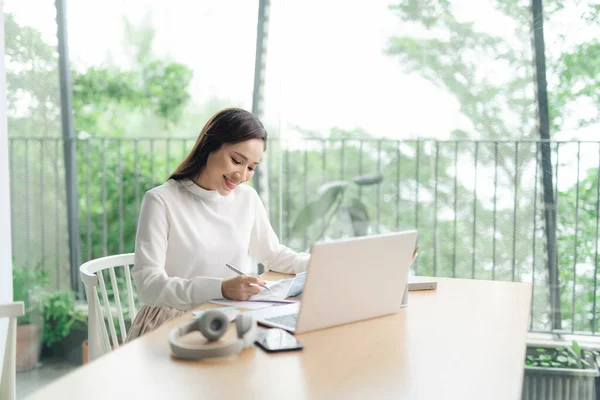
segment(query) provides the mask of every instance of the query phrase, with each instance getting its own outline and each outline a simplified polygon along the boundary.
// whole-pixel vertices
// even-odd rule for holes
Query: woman
[[[233,108],[220,111],[209,120],[202,130],[192,150],[166,183],[147,192],[143,198],[137,231],[134,266],[132,272],[139,296],[144,304],[134,321],[127,340],[131,340],[153,330],[166,321],[184,313],[211,299],[226,298],[236,300],[246,300],[259,292],[264,281],[259,276],[239,276],[224,265],[229,263],[248,273],[256,262],[262,262],[267,269],[288,273],[298,273],[306,270],[309,254],[295,252],[280,244],[269,222],[265,208],[255,190],[244,183],[251,179],[267,146],[267,133],[258,118],[247,111]]]

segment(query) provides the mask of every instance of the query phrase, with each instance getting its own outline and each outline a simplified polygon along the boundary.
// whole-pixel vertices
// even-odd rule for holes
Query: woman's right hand
[[[242,301],[246,301],[252,296],[260,293],[261,287],[256,285],[264,285],[265,283],[259,276],[238,276],[233,278],[222,281],[222,293],[223,297],[234,300]]]

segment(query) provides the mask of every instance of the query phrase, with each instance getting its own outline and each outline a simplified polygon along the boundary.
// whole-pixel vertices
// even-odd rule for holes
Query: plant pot
[[[526,366],[523,384],[522,400],[568,400],[572,399],[583,400],[596,400],[595,380],[600,374],[596,368],[583,369],[551,368],[534,367]]]
[[[82,364],[87,364],[88,362],[88,341],[86,338],[82,343],[81,348],[82,360]],[[123,345],[121,341],[119,339],[120,346],[122,346]],[[116,348],[113,346],[111,346],[112,350],[113,350]]]
[[[42,359],[50,358],[57,359],[57,358],[73,364],[82,365],[82,343],[87,337],[87,327],[80,327],[78,328],[73,328],[65,338],[60,341],[55,343],[50,347],[44,346],[42,353]]]
[[[87,364],[88,362],[88,341],[86,338],[82,343],[81,347],[82,349],[82,364]]]
[[[82,343],[85,341],[87,344],[87,337],[88,333],[86,326],[85,330],[75,330],[71,332],[67,338],[63,341],[64,345],[64,357],[67,361],[81,365],[84,361],[83,348]]]
[[[38,366],[41,352],[41,346],[42,328],[37,324],[25,324],[17,326],[17,337],[16,360],[16,369],[18,372],[30,370]]]

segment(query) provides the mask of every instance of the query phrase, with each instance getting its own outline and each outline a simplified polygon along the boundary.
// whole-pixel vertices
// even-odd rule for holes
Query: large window
[[[264,19],[264,55],[261,117],[270,134],[269,151],[261,168],[261,194],[280,240],[296,250],[308,250],[314,241],[406,229],[419,229],[421,252],[412,273],[473,278],[529,281],[535,286],[531,329],[548,330],[548,275],[545,259],[546,242],[542,198],[536,81],[531,41],[531,10],[530,1],[377,1],[365,2],[272,1]],[[187,153],[208,117],[221,108],[235,106],[252,109],[259,1],[194,2],[122,1],[69,3],[68,21],[76,139],[79,247],[83,260],[133,250],[137,214],[144,191],[163,182]],[[55,270],[56,286],[68,285],[69,261],[55,19],[54,2],[5,1],[11,181],[12,219],[23,227],[12,234],[17,264],[34,265],[41,261]],[[595,296],[578,302],[576,293],[596,290],[596,231],[598,144],[583,145],[576,142],[552,143],[551,167],[558,214],[557,226],[564,329],[595,333]],[[598,140],[598,7],[592,2],[544,2],[547,77],[552,138],[564,140],[579,139]]]

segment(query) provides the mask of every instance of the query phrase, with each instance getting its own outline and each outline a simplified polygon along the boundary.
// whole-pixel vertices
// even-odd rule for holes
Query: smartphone
[[[262,330],[258,334],[255,343],[265,351],[270,353],[274,352],[295,351],[303,349],[303,345],[290,333],[282,329],[276,328]]]

